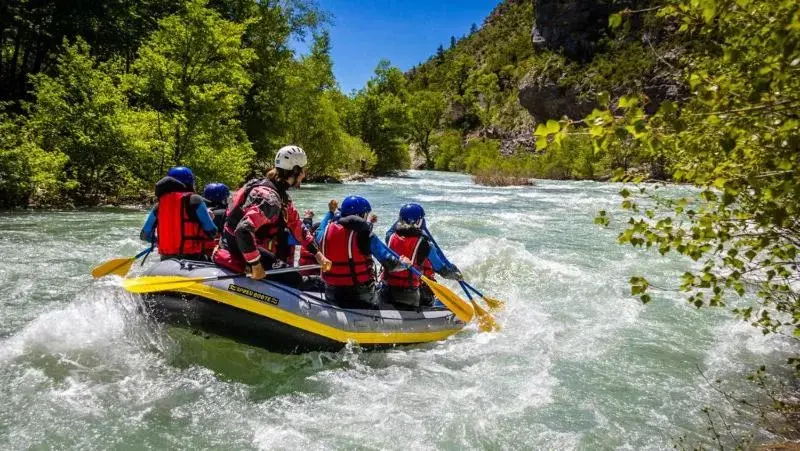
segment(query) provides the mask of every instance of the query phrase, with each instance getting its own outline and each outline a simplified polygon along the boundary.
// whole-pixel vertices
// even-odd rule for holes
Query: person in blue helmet
[[[443,277],[455,280],[462,280],[463,276],[457,267],[447,260],[430,235],[425,224],[425,212],[421,205],[414,203],[410,203],[402,206],[399,212],[398,219],[387,232],[386,239],[389,248],[399,255],[409,258],[420,272],[430,279],[435,280],[435,274],[439,274]],[[435,300],[432,292],[420,279],[410,271],[405,270],[396,272],[382,273],[384,284],[381,294],[384,301],[399,305],[408,306],[416,308],[431,306]]]
[[[165,177],[157,182],[155,188],[157,203],[150,212],[140,233],[140,238],[145,241],[157,244],[161,259],[178,258],[208,260],[218,230],[213,221],[203,197],[194,193],[194,175],[188,167],[178,166],[170,169]]]
[[[372,308],[376,305],[375,296],[375,287],[376,277],[374,269],[373,256],[383,265],[385,271],[394,271],[401,270],[412,262],[403,256],[399,259],[392,255],[372,232],[372,224],[368,219],[371,209],[369,202],[361,196],[348,196],[342,202],[339,219],[334,219],[337,203],[333,200],[329,205],[329,212],[325,215],[317,232],[317,240],[320,244],[320,250],[333,262],[330,271],[324,272],[322,278],[326,285],[325,292],[327,301],[345,308]]]
[[[207,184],[204,188],[203,195],[210,210],[211,211],[213,220],[218,230],[222,230],[224,226],[227,216],[226,212],[228,207],[228,202],[230,195],[229,187],[222,183],[217,182]]]

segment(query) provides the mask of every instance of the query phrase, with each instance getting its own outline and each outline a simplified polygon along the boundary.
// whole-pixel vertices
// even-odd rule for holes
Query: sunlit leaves
[[[645,115],[636,95],[621,96],[615,109],[596,110],[584,119],[597,149],[606,150],[635,144],[643,148],[672,155],[674,179],[694,184],[701,189],[694,198],[667,199],[650,189],[643,194],[623,189],[621,207],[634,214],[618,241],[639,247],[655,247],[663,254],[675,251],[701,264],[701,269],[683,275],[680,286],[693,306],[726,306],[726,296],[756,295],[758,307],[738,307],[732,311],[767,333],[788,329],[794,335],[800,322],[798,251],[800,244],[800,157],[800,131],[795,113],[800,105],[800,77],[790,69],[800,56],[800,23],[796,2],[785,0],[770,3],[742,1],[733,3],[710,0],[673,0],[657,13],[679,24],[679,37],[691,42],[683,61],[691,97],[678,103],[665,102],[653,116]],[[649,287],[636,278],[631,280],[632,294],[639,295]],[[597,222],[608,226],[608,215],[602,214]],[[637,208],[644,203],[655,205],[659,208]]]

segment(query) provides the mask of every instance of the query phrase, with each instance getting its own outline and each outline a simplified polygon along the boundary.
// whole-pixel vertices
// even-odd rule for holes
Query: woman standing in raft
[[[299,146],[285,146],[276,153],[275,167],[269,171],[266,178],[251,180],[235,193],[228,210],[227,218],[218,249],[215,253],[213,259],[216,264],[242,273],[247,269],[253,279],[259,280],[266,276],[264,267],[277,268],[288,266],[285,262],[278,259],[275,254],[282,231],[287,228],[298,243],[313,255],[324,271],[330,269],[331,263],[319,250],[311,234],[303,227],[299,214],[287,193],[288,188],[299,187],[305,176],[306,154]],[[274,278],[279,282],[299,288],[308,280],[296,273],[288,273]]]

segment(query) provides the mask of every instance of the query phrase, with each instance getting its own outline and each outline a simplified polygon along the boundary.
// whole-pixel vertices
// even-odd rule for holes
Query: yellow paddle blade
[[[109,260],[95,267],[91,270],[91,274],[94,278],[98,278],[113,274],[123,277],[128,273],[136,257],[126,257],[124,258],[120,258]]]
[[[473,300],[470,300],[476,314],[479,327],[482,331],[486,332],[490,332],[495,330],[499,330],[500,328],[491,314],[485,310]]]
[[[502,301],[495,298],[487,297],[482,297],[483,301],[488,305],[491,312],[495,312],[503,310],[505,307],[505,303]]]
[[[132,293],[149,293],[163,291],[170,291],[188,287],[197,282],[207,281],[208,278],[199,277],[191,278],[179,276],[144,276],[135,278],[125,279],[122,282],[122,287],[126,290]]]
[[[461,320],[467,323],[471,321],[475,313],[473,307],[448,288],[422,275],[421,280],[427,284],[438,300],[439,300]]]

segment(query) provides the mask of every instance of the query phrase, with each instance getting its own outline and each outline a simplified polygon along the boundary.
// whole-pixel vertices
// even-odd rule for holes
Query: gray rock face
[[[537,76],[531,73],[520,82],[519,91],[519,102],[534,118],[538,122],[544,121],[548,119],[559,119],[564,116],[574,119],[582,118],[592,111],[598,105],[593,101],[580,98],[578,90],[574,87],[559,87],[556,81]]]
[[[610,14],[628,8],[632,10],[642,9],[650,6],[651,0],[533,0],[535,23],[531,36],[534,47],[559,52],[569,59],[587,64],[601,49],[601,43],[608,30],[608,18]],[[541,76],[534,70],[519,83],[519,104],[527,109],[537,122],[549,119],[559,119],[565,116],[571,119],[581,119],[597,107],[593,95],[580,92],[577,86],[559,86],[557,75]],[[685,95],[685,89],[676,81],[678,76],[669,61],[677,62],[677,54],[660,55],[663,62],[641,81],[642,90],[649,100],[645,108],[651,115],[665,99],[677,100]],[[642,26],[641,16],[633,15],[627,19],[634,30]],[[650,46],[664,37],[645,34],[640,38]],[[612,98],[627,93],[622,89],[610,88]]]
[[[591,59],[597,49],[597,44],[608,28],[608,18],[611,13],[627,8],[636,9],[646,6],[649,0],[532,0],[535,14],[535,24],[532,33],[532,41],[535,47],[561,52],[568,58],[575,60],[584,61]]]

